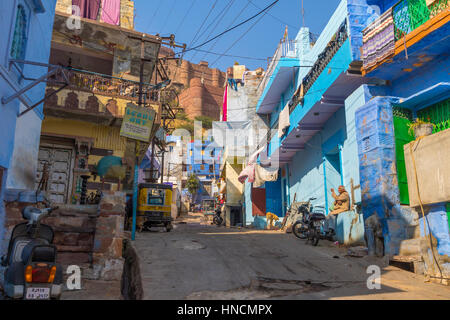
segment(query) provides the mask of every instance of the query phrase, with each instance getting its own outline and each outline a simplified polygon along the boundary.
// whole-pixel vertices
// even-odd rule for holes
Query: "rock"
[[[368,249],[367,247],[359,246],[357,247],[352,247],[348,249],[347,253],[349,256],[356,257],[363,257],[368,255]]]

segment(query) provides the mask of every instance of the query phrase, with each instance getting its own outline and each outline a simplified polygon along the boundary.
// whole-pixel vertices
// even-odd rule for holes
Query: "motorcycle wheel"
[[[311,238],[312,244],[313,246],[317,246],[320,239],[320,229],[315,229],[312,239]]]
[[[301,221],[296,221],[292,227],[292,231],[294,235],[298,238],[303,240],[306,239],[307,239],[307,233],[306,235],[305,230],[301,230],[303,229],[303,225]]]
[[[213,221],[217,226],[220,226],[221,225],[223,220],[221,218],[215,217],[214,216]]]

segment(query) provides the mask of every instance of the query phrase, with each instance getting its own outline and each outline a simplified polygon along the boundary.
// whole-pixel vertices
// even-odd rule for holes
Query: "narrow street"
[[[189,216],[176,221],[174,230],[168,233],[158,227],[151,231],[138,234],[135,244],[140,260],[140,268],[145,299],[224,299],[228,300],[241,299],[447,299],[450,295],[450,288],[432,283],[424,283],[423,277],[391,266],[382,267],[382,290],[369,290],[366,285],[367,278],[371,275],[366,273],[368,265],[382,265],[383,261],[376,258],[348,256],[346,248],[338,248],[328,241],[321,241],[318,247],[314,247],[288,234],[277,231],[260,231],[245,229],[219,227],[203,223],[200,214],[190,214]]]

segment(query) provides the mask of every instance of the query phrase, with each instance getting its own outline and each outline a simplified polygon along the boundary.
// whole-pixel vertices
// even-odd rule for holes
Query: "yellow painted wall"
[[[59,118],[45,116],[42,126],[41,135],[62,135],[70,137],[88,137],[94,139],[94,148],[113,150],[113,156],[124,157],[125,151],[126,138],[119,136],[120,128],[97,125],[93,123]],[[91,155],[89,157],[88,164],[91,165],[97,164],[102,157]],[[117,190],[119,184],[111,184],[112,186],[112,190]],[[89,180],[89,182],[101,182],[99,177],[94,181],[92,177]],[[88,190],[88,194],[91,192],[95,192],[95,190]]]
[[[226,200],[227,204],[238,204],[241,199],[242,202],[242,196],[244,192],[244,185],[238,181],[238,177],[242,169],[242,164],[238,164],[226,162],[225,166],[226,186],[226,196],[227,194]]]

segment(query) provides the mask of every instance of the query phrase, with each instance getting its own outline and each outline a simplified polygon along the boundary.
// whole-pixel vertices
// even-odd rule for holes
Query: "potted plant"
[[[409,134],[414,135],[416,139],[422,136],[424,136],[431,135],[434,127],[435,126],[434,124],[430,122],[424,121],[419,118],[409,124],[408,123],[409,129]]]

